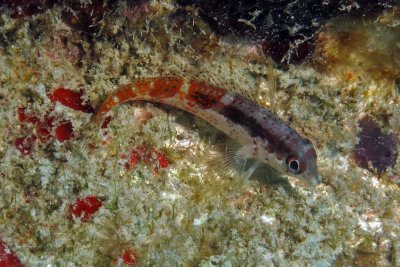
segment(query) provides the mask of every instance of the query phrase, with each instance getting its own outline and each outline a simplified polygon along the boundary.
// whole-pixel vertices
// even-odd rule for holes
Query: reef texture
[[[295,1],[291,0],[281,1],[268,1],[246,0],[235,1],[225,0],[180,0],[181,5],[193,5],[200,8],[200,14],[210,25],[214,29],[218,32],[226,35],[230,34],[242,40],[256,41],[262,45],[263,52],[279,63],[286,64],[290,63],[297,64],[305,60],[313,51],[316,33],[325,22],[335,17],[341,16],[345,19],[349,17],[361,17],[365,18],[378,13],[383,10],[392,8],[397,2],[393,0],[363,1],[333,0],[335,1],[315,0]]]
[[[226,1],[77,1],[71,2],[42,0],[39,7],[36,1],[2,1],[0,7],[0,189],[0,266],[400,266],[400,162],[397,154],[400,136],[400,9],[391,1],[240,1],[236,7]],[[272,110],[316,146],[322,184],[312,190],[294,180],[281,177],[261,165],[250,180],[243,180],[240,173],[223,165],[224,150],[232,141],[205,122],[183,111],[157,104],[136,102],[123,104],[109,113],[100,126],[92,122],[96,110],[111,92],[136,79],[170,75],[200,80],[244,95]],[[294,66],[289,59],[283,64],[281,59],[297,40],[307,41],[307,62]],[[272,59],[281,62],[278,68]]]

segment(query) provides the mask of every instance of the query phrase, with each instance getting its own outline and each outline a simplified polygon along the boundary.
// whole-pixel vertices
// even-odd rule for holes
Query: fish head
[[[317,155],[315,150],[311,142],[307,139],[303,139],[301,147],[296,153],[289,154],[284,161],[287,176],[288,175],[294,177],[300,180],[310,186],[314,187],[321,183],[321,180],[318,172],[317,165]]]

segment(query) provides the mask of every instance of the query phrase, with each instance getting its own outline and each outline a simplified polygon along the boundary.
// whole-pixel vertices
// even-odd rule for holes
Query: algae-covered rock
[[[400,162],[397,153],[400,139],[399,52],[400,12],[394,1],[328,1],[330,5],[341,3],[332,14],[321,12],[324,1],[280,1],[242,1],[234,8],[226,1],[170,1],[41,1],[42,7],[36,10],[34,1],[6,1],[0,5],[0,241],[0,266],[12,261],[30,266],[333,266],[374,264],[381,266],[399,266],[400,200],[399,182]],[[188,112],[152,102],[133,101],[122,104],[108,112],[105,121],[96,124],[95,115],[104,100],[119,88],[146,78],[167,76],[199,81],[243,95],[271,112],[312,143],[317,152],[317,166],[323,183],[312,189],[261,164],[247,180],[235,166],[253,167],[251,160],[227,165],[234,142],[207,122]],[[282,55],[297,42],[296,38],[282,39],[288,33],[307,39],[307,62],[299,60],[276,65],[265,50],[272,47]],[[269,22],[267,10],[275,20]],[[274,43],[264,44],[268,36]],[[292,31],[298,26],[297,35]]]

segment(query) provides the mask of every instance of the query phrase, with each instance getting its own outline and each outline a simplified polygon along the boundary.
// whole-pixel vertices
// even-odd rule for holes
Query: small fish
[[[254,158],[269,165],[279,172],[299,179],[309,185],[315,186],[320,183],[316,161],[317,157],[316,152],[312,144],[308,139],[304,139],[284,122],[271,112],[252,101],[236,93],[228,91],[222,88],[193,80],[188,80],[178,77],[157,77],[143,79],[123,86],[107,98],[98,110],[95,120],[99,123],[103,116],[114,107],[125,102],[135,100],[143,100],[171,105],[189,112],[207,121],[240,143],[242,147],[238,153],[245,158]]]

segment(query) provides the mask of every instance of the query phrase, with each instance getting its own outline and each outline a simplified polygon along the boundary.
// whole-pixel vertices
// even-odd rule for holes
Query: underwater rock
[[[138,21],[141,19],[143,19],[152,12],[155,11],[150,8],[150,1],[148,0],[127,0],[126,3],[126,9],[124,9],[123,14],[127,19],[133,23]]]
[[[91,4],[83,4],[78,1],[68,5],[68,7],[62,13],[62,18],[65,23],[71,28],[75,30],[91,34],[95,34],[99,31],[101,22],[103,21],[105,14],[111,10],[111,6],[115,1],[96,0],[91,2]]]
[[[38,138],[41,143],[47,142],[51,138],[51,134],[54,123],[54,117],[47,115],[43,120],[34,114],[30,114],[26,113],[25,107],[19,107],[17,110],[17,115],[18,121],[20,126],[24,128],[29,124],[33,124],[35,128],[34,132],[28,134],[29,137],[25,137],[17,138],[15,142],[17,149],[21,151],[22,154],[26,155],[30,154],[30,151],[33,144]]]
[[[19,150],[22,155],[30,155],[32,150],[32,146],[33,146],[35,139],[36,141],[36,136],[34,135],[27,137],[20,137],[15,140],[15,146],[17,150]]]
[[[151,147],[144,145],[138,145],[132,149],[130,153],[128,161],[125,164],[125,169],[130,170],[140,163],[143,163],[148,165],[152,165],[154,174],[158,174],[160,168],[164,169],[168,167],[170,163],[169,159],[164,154],[157,150]],[[120,156],[123,158],[127,158],[127,155],[124,154]]]
[[[398,153],[395,136],[391,134],[386,134],[382,132],[378,124],[370,118],[364,118],[358,123],[361,130],[358,135],[359,139],[359,143],[355,147],[351,155],[351,157],[359,167],[373,171],[376,171],[380,174],[390,167],[394,166]]]
[[[184,27],[185,23],[188,23],[191,15],[191,13],[184,9],[179,9],[177,10],[169,16],[169,19],[172,25],[172,27],[180,28]]]
[[[38,33],[44,41],[45,45],[49,45],[49,49],[43,50],[43,55],[54,61],[65,61],[72,64],[78,68],[82,66],[82,61],[86,54],[90,57],[90,49],[85,49],[82,43],[83,42],[81,38],[72,32],[67,30],[59,30],[51,33],[47,33],[43,34],[43,32]]]
[[[277,63],[282,62],[282,60],[296,65],[301,63],[307,59],[311,54],[314,50],[315,46],[315,41],[314,37],[307,40],[303,40],[295,37],[296,38],[287,38],[284,42],[274,41],[267,41],[263,42],[262,47],[262,51],[264,55],[269,57]],[[293,42],[298,42],[295,47],[292,44]]]
[[[279,1],[242,0],[233,2],[228,0],[182,0],[178,2],[182,5],[194,5],[200,9],[200,14],[203,18],[213,29],[221,34],[226,35],[230,34],[242,39],[259,42],[263,44],[263,50],[266,55],[272,57],[277,63],[290,64],[294,64],[301,63],[313,50],[313,42],[315,34],[323,24],[329,19],[339,15],[356,16],[366,16],[378,13],[385,9],[395,6],[396,2],[392,0],[366,1],[348,1],[344,0],[334,1],[311,0],[303,1],[297,1],[291,0]]]
[[[326,26],[316,34],[315,48],[311,62],[315,69],[328,75],[333,74],[347,81],[354,81],[358,79],[367,80],[383,80],[396,81],[400,75],[399,61],[400,55],[399,43],[400,31],[400,27],[390,27],[391,23],[396,23],[400,18],[400,8],[394,8],[393,13],[382,15],[379,22],[364,22],[360,20],[355,20],[349,19],[345,22],[341,21],[337,21]]]
[[[44,12],[58,2],[58,0],[6,0],[4,1],[0,1],[0,6],[6,6],[11,12],[11,18],[17,19],[29,17]]]
[[[17,138],[14,143],[17,149],[24,155],[30,155],[33,145],[37,140],[41,143],[45,143],[54,137],[60,142],[67,141],[73,137],[74,128],[71,122],[58,116],[53,116],[51,113],[53,107],[46,111],[44,118],[40,118],[39,114],[35,114],[34,112],[27,112],[26,107],[18,107],[16,112],[18,123],[26,136]],[[52,103],[59,102],[63,105],[72,109],[88,113],[92,113],[94,111],[93,107],[82,99],[83,93],[82,91],[78,92],[62,88],[57,88],[49,97]],[[30,124],[34,126],[34,130],[28,128]]]

